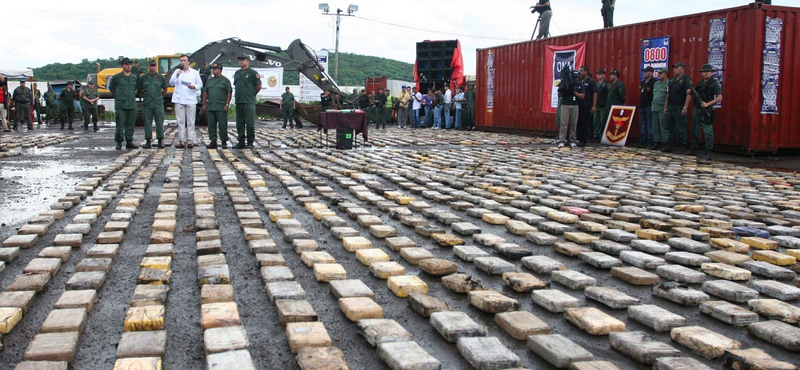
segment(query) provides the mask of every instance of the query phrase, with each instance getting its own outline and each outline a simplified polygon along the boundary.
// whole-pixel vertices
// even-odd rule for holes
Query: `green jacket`
[[[85,97],[91,100],[98,97],[98,93],[96,89],[90,89],[88,87],[81,89],[81,96],[80,101],[82,107],[97,108],[97,101],[90,103],[83,99]]]
[[[618,80],[609,86],[608,94],[608,98],[606,108],[610,110],[612,106],[617,105],[625,105],[626,92],[625,85],[619,80]]]
[[[12,99],[15,103],[22,104],[30,104],[31,96],[31,90],[26,86],[18,86],[13,92]]]
[[[219,77],[211,77],[207,79],[207,81],[203,87],[203,92],[207,94],[207,111],[224,111],[224,108],[227,102],[228,93],[232,93],[232,88],[230,80],[221,74]]]
[[[235,72],[234,77],[234,84],[236,87],[235,95],[236,99],[236,104],[256,104],[256,96],[260,89],[261,84],[260,76],[256,71],[251,68],[246,69],[240,69]]]
[[[49,90],[44,93],[44,99],[46,104],[49,105],[55,106],[57,98],[56,93],[51,90]]]
[[[138,78],[137,85],[137,90],[143,99],[143,107],[148,108],[155,108],[164,104],[164,93],[168,86],[166,78],[159,73],[151,74],[148,72]]]
[[[123,71],[113,76],[109,85],[109,89],[114,97],[115,101],[115,109],[136,109],[135,95],[138,78],[135,74],[131,73],[129,76],[125,76]]]
[[[76,92],[77,91],[73,90],[63,89],[59,95],[59,99],[61,100],[62,106],[66,103],[67,104],[74,104],[74,102],[76,98]]]

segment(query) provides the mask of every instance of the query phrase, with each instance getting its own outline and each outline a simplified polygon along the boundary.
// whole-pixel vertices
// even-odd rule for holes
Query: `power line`
[[[427,28],[422,28],[416,27],[385,21],[363,17],[364,16],[354,15],[355,18],[358,18],[366,21],[408,29],[420,31],[449,35],[467,38],[471,38],[493,40],[510,41],[515,42],[524,41],[524,40],[508,38],[494,37],[489,37],[476,35],[462,34],[451,32],[438,30],[434,30]]]

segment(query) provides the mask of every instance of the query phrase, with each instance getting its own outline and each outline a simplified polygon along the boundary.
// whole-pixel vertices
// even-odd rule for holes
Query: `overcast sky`
[[[335,17],[322,15],[318,8],[320,1],[298,0],[231,0],[221,1],[199,0],[140,0],[123,2],[91,0],[68,1],[58,0],[35,0],[31,1],[5,1],[3,6],[5,37],[0,38],[0,69],[16,69],[41,66],[56,62],[75,62],[121,56],[141,57],[180,52],[193,52],[209,42],[231,37],[285,48],[297,37],[313,49],[335,49]],[[388,58],[413,63],[415,59],[415,43],[419,41],[457,39],[461,41],[466,73],[475,74],[475,49],[529,40],[537,17],[528,10],[535,0],[496,0],[492,1],[458,0],[396,1],[380,0],[327,0],[332,12],[338,7],[344,10],[351,4],[360,6],[354,17],[343,17],[340,30],[340,51]],[[748,0],[679,0],[669,2],[618,0],[614,24],[621,25],[748,4]],[[601,28],[600,0],[550,0],[554,11],[550,33],[555,36]],[[800,6],[800,0],[774,0],[773,4]]]

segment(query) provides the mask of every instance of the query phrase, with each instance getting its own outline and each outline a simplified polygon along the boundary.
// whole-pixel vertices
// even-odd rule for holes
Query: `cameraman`
[[[558,146],[559,148],[563,147],[568,140],[572,148],[576,147],[576,131],[579,112],[579,102],[585,98],[584,87],[580,80],[581,75],[579,71],[575,70],[570,73],[568,67],[562,73],[562,77],[558,87],[558,96],[561,97],[561,120],[559,129]]]
[[[538,3],[531,7],[532,13],[536,12],[540,13],[540,25],[539,32],[536,39],[540,39],[542,38],[549,37],[549,24],[552,17],[552,12],[549,0],[538,0]]]
[[[615,5],[616,0],[601,0],[602,3],[601,14],[603,18],[604,28],[608,28],[613,27],[613,20]]]

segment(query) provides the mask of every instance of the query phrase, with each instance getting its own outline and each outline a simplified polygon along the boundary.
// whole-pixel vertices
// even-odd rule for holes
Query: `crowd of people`
[[[679,62],[672,65],[674,75],[669,79],[667,68],[660,68],[655,78],[652,66],[644,68],[644,78],[640,84],[640,100],[638,105],[640,132],[639,147],[681,154],[699,154],[700,144],[704,140],[704,158],[709,159],[713,148],[713,124],[715,116],[714,106],[722,100],[721,84],[713,77],[713,67],[706,63],[700,70],[702,80],[694,87],[691,78],[685,74],[686,64]],[[585,65],[562,76],[558,86],[559,106],[557,114],[558,135],[557,146],[583,147],[588,142],[600,142],[605,131],[605,127],[611,107],[617,105],[626,105],[626,86],[621,82],[619,70],[611,70],[607,76],[604,68],[596,70],[597,81],[593,80],[590,70]],[[692,138],[690,146],[687,136],[687,128],[689,124],[689,107],[694,102],[692,120]]]
[[[376,91],[367,92],[366,89],[355,89],[340,103],[336,101],[326,103],[326,98],[337,95],[329,92],[324,92],[322,98],[322,106],[324,111],[332,107],[339,109],[360,109],[366,113],[368,123],[373,124],[380,129],[385,129],[387,124],[395,120],[398,128],[405,128],[418,129],[422,128],[441,129],[474,130],[475,126],[475,93],[473,84],[467,85],[465,91],[458,86],[453,93],[449,85],[445,84],[443,88],[430,87],[427,92],[423,94],[414,86],[402,85],[399,93],[393,95],[389,89],[380,88]]]

